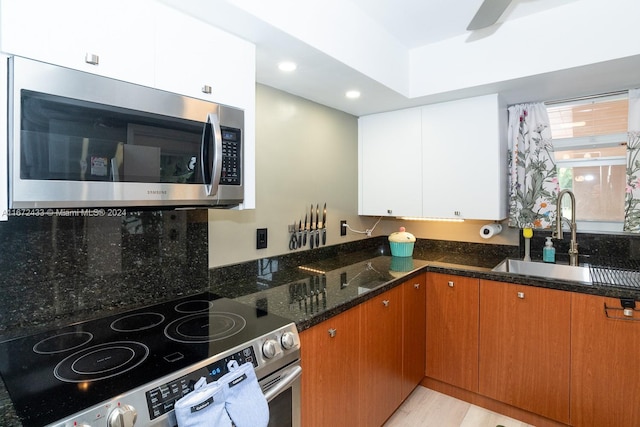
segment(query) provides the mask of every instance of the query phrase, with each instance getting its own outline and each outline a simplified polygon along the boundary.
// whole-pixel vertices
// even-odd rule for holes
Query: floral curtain
[[[627,180],[625,200],[625,210],[624,231],[636,232],[640,232],[640,89],[629,90],[628,129],[627,154]]]
[[[557,174],[553,152],[548,114],[545,106],[541,102],[532,104],[522,104],[509,107],[509,122],[508,137],[509,151],[508,155],[510,180],[509,185],[510,190],[509,207],[509,226],[521,228],[528,227],[542,229],[551,227],[555,219],[556,200],[559,189]]]

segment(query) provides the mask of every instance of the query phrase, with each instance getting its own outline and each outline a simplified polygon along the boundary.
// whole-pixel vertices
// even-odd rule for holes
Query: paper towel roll
[[[500,224],[488,224],[483,226],[480,230],[480,236],[485,239],[488,239],[498,234],[502,231],[502,225]]]

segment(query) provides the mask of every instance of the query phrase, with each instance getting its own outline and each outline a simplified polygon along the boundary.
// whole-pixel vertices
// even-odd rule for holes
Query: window
[[[628,111],[628,99],[626,93],[622,95],[594,98],[547,106],[550,122],[560,189],[572,190],[576,198],[576,220],[579,221],[578,229],[585,231],[621,231],[624,218],[624,203],[626,183],[626,150]],[[563,207],[563,215],[570,217],[570,206],[567,202]]]

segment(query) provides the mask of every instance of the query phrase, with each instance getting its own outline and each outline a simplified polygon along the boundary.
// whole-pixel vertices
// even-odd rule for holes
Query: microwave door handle
[[[219,119],[217,114],[209,113],[203,131],[201,147],[201,158],[202,174],[207,196],[211,196],[217,194],[221,177],[222,161],[222,139]],[[208,164],[209,150],[211,145],[213,145],[213,154],[211,164]],[[209,143],[212,139],[212,144]]]

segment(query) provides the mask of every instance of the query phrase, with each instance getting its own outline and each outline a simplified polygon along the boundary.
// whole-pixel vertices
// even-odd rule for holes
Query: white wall
[[[287,225],[304,218],[311,204],[323,204],[326,200],[328,209],[328,246],[365,238],[365,236],[349,232],[345,237],[339,236],[339,221],[345,219],[356,231],[371,228],[379,218],[373,217],[358,217],[357,212],[357,118],[347,114],[263,85],[258,85],[256,104],[256,170],[257,206],[255,210],[209,210],[209,266],[214,267],[288,253],[289,236]],[[373,236],[388,235],[402,225],[419,238],[514,245],[518,244],[517,230],[505,229],[502,234],[489,240],[480,239],[480,227],[487,222],[469,221],[458,223],[407,221],[383,219],[373,232]],[[259,250],[255,249],[257,228],[268,228],[268,248]]]
[[[339,234],[339,220],[344,219],[355,227],[361,226],[357,211],[357,117],[329,108],[263,85],[258,85],[256,93],[256,209],[243,211],[231,210],[209,210],[209,266],[213,267],[241,262],[290,252],[288,248],[289,236],[287,225],[303,219],[311,204],[323,206],[326,201],[328,214],[327,245],[333,245],[362,238],[352,234],[342,238]],[[256,228],[268,228],[268,248],[256,250]]]

